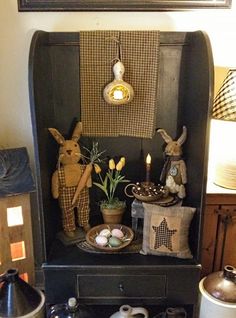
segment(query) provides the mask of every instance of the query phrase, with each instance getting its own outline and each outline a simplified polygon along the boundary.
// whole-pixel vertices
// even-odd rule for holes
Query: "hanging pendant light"
[[[114,80],[107,85],[103,91],[103,95],[104,99],[108,104],[117,105],[123,105],[128,103],[131,102],[134,96],[134,91],[131,85],[123,80],[123,77],[125,72],[125,68],[123,63],[122,62],[122,50],[121,48],[120,35],[119,38],[114,37],[110,37],[106,39],[108,40],[112,40],[117,46],[117,56],[113,59],[113,63],[115,60],[115,64],[113,66]]]
[[[125,71],[125,68],[123,64],[120,60],[113,65],[114,80],[106,86],[103,92],[103,96],[106,102],[113,105],[123,105],[128,103],[132,100],[134,96],[134,92],[132,86],[123,80],[123,76]]]

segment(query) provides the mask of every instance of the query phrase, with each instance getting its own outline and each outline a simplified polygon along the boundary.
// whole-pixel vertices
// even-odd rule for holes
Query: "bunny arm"
[[[184,161],[185,160],[180,160],[180,171],[183,185],[184,184],[188,183],[187,182],[187,172],[186,165]]]
[[[92,179],[91,174],[88,178],[86,185],[88,188],[92,187]]]
[[[54,199],[58,199],[59,197],[59,185],[58,172],[57,170],[53,173],[52,177],[51,182],[52,195]]]
[[[82,190],[86,185],[88,182],[89,184],[89,178],[91,178],[91,174],[93,167],[91,163],[90,163],[86,166],[85,170],[80,179],[75,193],[72,201],[72,205],[76,205],[75,204],[79,195]]]
[[[176,161],[175,160],[171,162],[171,165],[169,170],[168,171],[167,176],[171,175],[170,173],[170,169],[176,166],[179,172],[178,173],[176,176],[172,176],[175,183],[179,185],[188,183],[187,182],[187,176],[186,167],[185,163],[183,159],[181,159]]]

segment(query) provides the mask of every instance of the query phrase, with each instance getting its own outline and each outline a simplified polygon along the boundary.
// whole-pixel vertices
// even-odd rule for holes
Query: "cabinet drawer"
[[[166,298],[166,283],[167,279],[165,275],[100,275],[77,275],[77,282],[78,294],[79,298],[95,298],[100,299],[129,298]]]

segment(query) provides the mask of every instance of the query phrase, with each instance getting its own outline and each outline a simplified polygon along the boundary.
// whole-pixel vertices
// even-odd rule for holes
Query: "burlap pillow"
[[[191,252],[189,248],[188,240],[189,228],[193,215],[196,209],[191,207],[180,207],[176,206],[170,207],[162,207],[155,205],[143,203],[144,209],[144,218],[143,239],[143,243],[141,253],[144,254],[160,255],[171,256],[181,258],[192,258]]]

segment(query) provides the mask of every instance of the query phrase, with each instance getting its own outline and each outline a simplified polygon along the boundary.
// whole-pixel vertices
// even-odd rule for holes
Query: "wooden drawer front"
[[[104,299],[109,298],[109,299],[120,298],[155,298],[162,298],[166,297],[166,282],[167,280],[165,275],[143,275],[141,276],[135,275],[78,275],[77,278],[78,298],[100,298]]]

